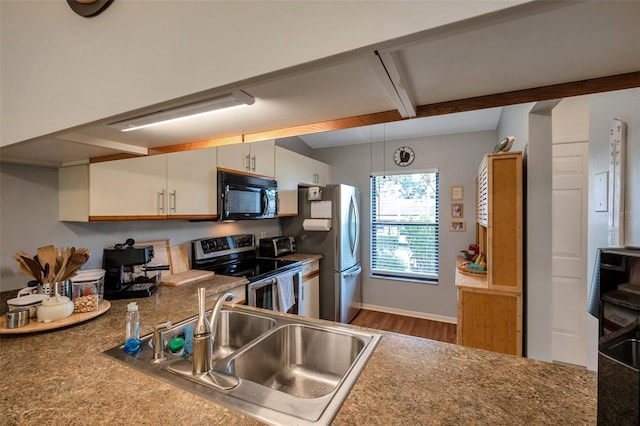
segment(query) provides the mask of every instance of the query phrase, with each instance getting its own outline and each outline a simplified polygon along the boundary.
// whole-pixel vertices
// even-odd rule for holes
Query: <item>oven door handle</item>
[[[276,282],[275,278],[271,278],[271,279],[263,281],[259,281],[254,283],[250,283],[249,285],[249,289],[251,290],[255,290],[271,285],[275,284]]]

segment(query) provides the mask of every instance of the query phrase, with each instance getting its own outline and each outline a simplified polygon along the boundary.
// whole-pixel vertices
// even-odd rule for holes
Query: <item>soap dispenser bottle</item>
[[[126,322],[126,330],[124,350],[127,354],[135,355],[140,351],[141,347],[140,337],[139,314],[138,306],[136,302],[132,302],[127,305]]]

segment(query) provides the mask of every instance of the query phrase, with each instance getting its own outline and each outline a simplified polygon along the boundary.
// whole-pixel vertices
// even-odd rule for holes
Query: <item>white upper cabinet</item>
[[[90,216],[122,216],[145,217],[151,218],[159,216],[166,216],[166,155],[153,155],[155,156],[142,157],[90,164],[89,199],[89,208]]]
[[[217,196],[216,147],[206,149],[148,156],[69,167],[59,169],[60,185],[60,220],[78,221],[101,220],[121,220],[183,218],[214,218],[217,213]]]
[[[265,141],[227,145],[218,147],[218,167],[246,173],[264,176],[273,178],[275,174],[274,154],[275,140],[265,140]]]
[[[200,216],[210,217],[217,214],[217,150],[212,148],[167,154],[167,216],[188,216],[192,218]]]
[[[323,186],[331,182],[331,170],[330,165],[321,162],[280,147],[275,147],[276,159],[276,180],[278,184],[278,193],[279,201],[278,216],[289,216],[298,214],[298,185],[309,186]]]

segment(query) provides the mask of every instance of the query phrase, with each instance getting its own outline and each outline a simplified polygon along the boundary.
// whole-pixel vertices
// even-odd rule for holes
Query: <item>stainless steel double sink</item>
[[[303,317],[284,316],[237,306],[224,306],[220,313],[213,350],[214,365],[213,380],[200,380],[190,375],[191,359],[173,355],[165,349],[166,359],[161,362],[153,362],[152,335],[142,337],[142,350],[135,356],[124,353],[122,345],[106,350],[105,354],[131,367],[166,381],[185,390],[269,424],[328,424],[335,416],[374,350],[380,338],[379,334],[360,331],[338,325],[329,325],[308,320]],[[194,316],[163,332],[162,339],[165,345],[174,337],[182,335],[197,320]],[[233,379],[230,388],[216,386],[216,375],[224,381],[225,376]]]

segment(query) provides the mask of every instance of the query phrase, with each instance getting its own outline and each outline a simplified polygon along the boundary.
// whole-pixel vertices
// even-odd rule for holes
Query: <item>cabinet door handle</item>
[[[252,171],[255,172],[256,170],[256,158],[255,154],[252,158]]]
[[[250,156],[248,153],[245,157],[245,165],[246,171],[250,171]]]
[[[158,208],[159,212],[164,213],[165,211],[165,191],[164,189],[158,193]]]
[[[177,194],[176,190],[173,190],[170,194],[170,211],[176,212],[177,202]]]

